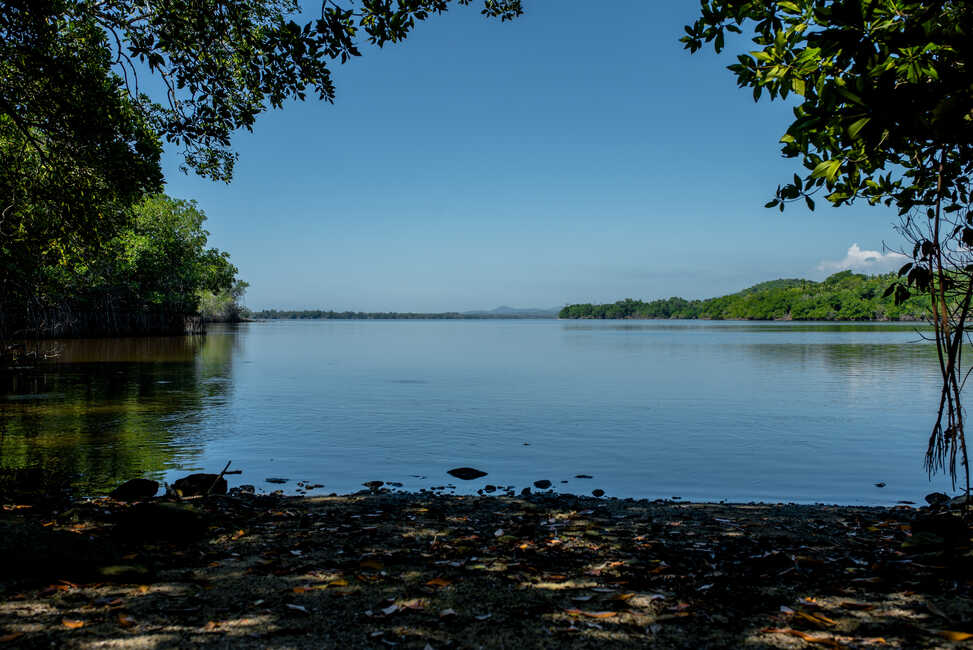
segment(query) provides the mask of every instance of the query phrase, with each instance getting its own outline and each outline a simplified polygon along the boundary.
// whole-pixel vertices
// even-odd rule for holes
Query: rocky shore
[[[964,647],[973,637],[970,531],[959,512],[945,504],[934,507],[862,508],[774,504],[742,505],[654,502],[544,494],[515,497],[396,494],[376,490],[355,495],[324,497],[238,494],[185,499],[157,498],[131,502],[107,498],[57,504],[4,503],[0,518],[0,647],[135,648],[204,647],[261,648],[635,648]]]

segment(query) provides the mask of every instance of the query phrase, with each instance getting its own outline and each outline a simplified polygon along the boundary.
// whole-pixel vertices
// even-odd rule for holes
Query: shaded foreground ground
[[[756,647],[964,647],[973,639],[973,607],[968,559],[969,530],[955,514],[896,509],[811,506],[686,504],[536,495],[524,498],[365,494],[316,498],[268,496],[211,497],[183,503],[124,504],[103,498],[62,508],[6,504],[0,516],[0,647],[143,648],[159,647],[306,648],[405,648]]]

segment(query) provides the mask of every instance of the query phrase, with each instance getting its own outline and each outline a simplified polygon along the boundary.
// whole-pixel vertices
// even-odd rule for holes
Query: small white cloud
[[[856,242],[850,246],[844,259],[836,261],[821,261],[816,270],[831,273],[849,269],[859,272],[881,273],[891,271],[905,263],[908,258],[904,255],[893,252],[882,253],[878,251],[864,250]]]

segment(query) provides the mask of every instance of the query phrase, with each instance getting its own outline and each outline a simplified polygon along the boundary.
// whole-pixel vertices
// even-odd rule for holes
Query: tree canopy
[[[361,39],[378,46],[403,40],[417,23],[447,10],[450,4],[469,5],[473,0],[349,0],[344,7],[331,0],[322,0],[318,16],[305,20],[297,0],[114,0],[2,0],[0,8],[0,113],[37,149],[44,150],[64,119],[77,128],[66,135],[71,143],[84,141],[90,129],[115,126],[115,136],[122,136],[123,116],[107,109],[120,101],[159,137],[181,149],[186,167],[206,177],[229,181],[235,157],[231,149],[231,134],[240,129],[251,129],[258,115],[269,108],[279,108],[288,99],[304,100],[309,93],[329,102],[336,98],[330,66],[361,54]],[[484,0],[481,13],[506,21],[522,13],[521,0]]]
[[[727,33],[748,34],[754,50],[740,54],[730,67],[741,87],[752,88],[753,98],[790,99],[794,118],[781,139],[783,156],[799,159],[804,169],[779,187],[767,207],[783,209],[788,202],[803,200],[812,211],[819,191],[836,208],[860,200],[897,208],[911,261],[899,271],[903,282],[890,284],[887,291],[901,304],[915,291],[926,297],[936,336],[943,386],[938,414],[930,439],[927,465],[930,471],[945,467],[955,477],[958,450],[966,466],[966,449],[960,393],[963,382],[960,353],[973,292],[973,217],[970,175],[973,170],[973,78],[970,66],[973,49],[973,3],[957,0],[919,1],[887,0],[701,0],[699,19],[686,27],[682,42],[693,53],[710,43],[718,53],[726,46]]]
[[[925,316],[925,304],[916,297],[897,305],[891,297],[881,295],[894,276],[888,275],[868,276],[842,270],[821,282],[799,279],[781,279],[758,284],[733,294],[701,300],[689,300],[678,297],[649,301],[627,299],[608,304],[575,304],[566,306],[559,312],[559,319],[670,319],[852,321],[919,321]]]

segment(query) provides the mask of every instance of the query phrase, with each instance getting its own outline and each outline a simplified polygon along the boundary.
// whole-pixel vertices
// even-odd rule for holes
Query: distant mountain
[[[324,310],[283,310],[269,309],[250,313],[251,318],[261,320],[310,320],[325,319],[356,320],[391,320],[424,319],[446,320],[524,318],[556,318],[558,309],[518,309],[504,306],[488,311],[424,313],[410,312],[360,312]]]
[[[557,308],[544,309],[540,308],[515,308],[503,305],[490,310],[477,310],[464,312],[464,314],[473,316],[477,315],[498,316],[505,316],[525,318],[552,318],[557,316],[559,309]]]

